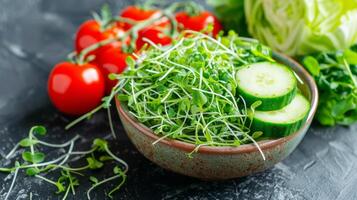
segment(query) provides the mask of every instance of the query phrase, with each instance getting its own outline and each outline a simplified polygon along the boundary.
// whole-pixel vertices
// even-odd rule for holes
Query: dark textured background
[[[74,33],[79,24],[90,17],[90,11],[98,10],[102,4],[103,0],[0,0],[0,153],[1,157],[5,156],[17,141],[26,135],[30,127],[35,124],[42,124],[49,128],[49,135],[47,141],[64,141],[77,133],[87,138],[104,137],[110,133],[105,114],[99,113],[90,121],[86,122],[67,132],[63,128],[71,119],[67,118],[56,112],[49,102],[46,92],[46,84],[48,73],[56,62],[63,60],[72,47]],[[333,199],[344,200],[353,200],[357,198],[357,126],[347,127],[324,128],[314,125],[298,148],[291,156],[268,171],[244,178],[222,182],[206,182],[181,176],[164,170],[151,163],[138,153],[127,139],[116,114],[115,115],[116,130],[120,138],[110,143],[114,149],[115,153],[127,161],[131,167],[127,182],[121,190],[115,195],[115,199],[194,199],[270,199],[274,200],[287,199],[298,200],[302,199],[321,200]],[[20,176],[10,199],[28,199],[31,190],[35,199],[60,199],[54,194],[55,188],[36,179]],[[0,199],[4,198],[9,187],[12,175],[0,174]],[[85,192],[89,185],[84,177],[76,196],[68,199],[85,199]],[[116,13],[120,8],[133,2],[121,0],[108,2]],[[104,199],[104,192],[109,190],[109,185],[93,192],[94,199]],[[89,148],[90,143],[85,141],[79,144],[79,148]],[[97,172],[97,174],[107,174],[111,172],[109,168]],[[0,165],[8,164],[6,160],[0,159]]]

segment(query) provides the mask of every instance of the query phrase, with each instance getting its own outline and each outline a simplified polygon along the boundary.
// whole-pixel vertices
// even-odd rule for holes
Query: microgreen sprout
[[[42,126],[35,126],[30,129],[28,137],[20,140],[5,158],[8,159],[13,156],[17,149],[21,148],[25,149],[21,156],[23,162],[15,161],[14,167],[4,167],[0,168],[0,172],[11,173],[14,175],[9,189],[6,195],[5,200],[9,198],[16,181],[19,171],[24,169],[25,175],[40,179],[52,185],[57,188],[56,194],[63,194],[62,199],[66,199],[70,193],[75,196],[75,189],[79,184],[78,176],[84,176],[84,173],[88,170],[94,170],[103,168],[106,163],[116,163],[114,166],[113,176],[104,179],[91,187],[88,191],[88,197],[90,200],[90,192],[98,186],[113,180],[120,179],[119,183],[108,193],[108,197],[112,197],[112,193],[120,189],[126,179],[126,174],[128,170],[128,166],[126,162],[114,155],[110,149],[107,141],[102,139],[94,139],[91,149],[84,151],[74,151],[75,142],[81,138],[78,135],[66,142],[61,144],[55,144],[46,142],[37,138],[46,134],[46,129]],[[55,148],[62,154],[50,161],[46,161],[46,155],[42,152],[37,151],[40,147]],[[72,155],[76,155],[81,158],[85,158],[87,162],[86,165],[78,167],[71,167],[69,159]],[[44,176],[56,170],[60,171],[60,175],[56,181]],[[64,152],[60,150],[68,146],[68,150]],[[99,159],[95,157],[99,155]],[[26,149],[30,149],[27,152]]]
[[[273,60],[269,49],[254,41],[241,40],[235,33],[231,32],[225,37],[214,38],[202,33],[188,30],[183,32],[170,47],[162,47],[153,45],[145,52],[141,62],[127,70],[124,74],[114,76],[124,84],[113,91],[127,109],[138,121],[151,128],[155,134],[162,136],[154,144],[163,139],[167,138],[179,140],[196,145],[195,149],[189,154],[190,158],[201,146],[238,146],[245,143],[253,143],[258,149],[264,160],[265,157],[256,140],[259,139],[260,133],[254,133],[250,131],[249,113],[254,113],[254,109],[258,104],[248,108],[244,100],[237,91],[237,83],[235,79],[235,72],[239,67],[251,63]]]

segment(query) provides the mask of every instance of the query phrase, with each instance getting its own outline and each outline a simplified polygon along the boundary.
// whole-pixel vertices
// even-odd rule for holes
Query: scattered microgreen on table
[[[46,135],[46,129],[42,126],[35,126],[31,128],[28,136],[20,141],[10,152],[4,159],[14,159],[18,160],[18,158],[11,158],[20,147],[26,150],[21,154],[23,162],[15,161],[13,167],[4,167],[0,168],[0,172],[13,173],[13,177],[12,182],[5,198],[5,200],[9,199],[11,195],[11,192],[15,184],[18,173],[24,171],[27,176],[31,176],[42,180],[52,185],[57,189],[56,194],[63,194],[62,199],[66,199],[70,193],[75,196],[75,188],[80,184],[77,176],[85,176],[85,173],[89,170],[94,170],[103,168],[105,164],[110,162],[115,163],[113,170],[113,176],[107,178],[99,181],[96,177],[91,176],[89,180],[93,183],[92,187],[88,189],[87,194],[88,199],[91,199],[90,195],[91,191],[101,185],[114,180],[120,179],[119,183],[108,193],[109,197],[122,186],[126,179],[126,174],[128,170],[128,166],[126,162],[114,155],[110,149],[107,141],[102,139],[94,139],[91,149],[84,151],[74,151],[75,142],[81,138],[77,135],[70,140],[62,144],[55,144],[46,142],[37,138]],[[69,148],[63,154],[50,161],[46,161],[46,155],[42,152],[39,151],[40,146],[58,149]],[[80,167],[74,167],[70,166],[69,158],[75,155],[86,159],[87,164]],[[55,171],[59,171],[60,175],[57,180],[52,180],[45,175]]]

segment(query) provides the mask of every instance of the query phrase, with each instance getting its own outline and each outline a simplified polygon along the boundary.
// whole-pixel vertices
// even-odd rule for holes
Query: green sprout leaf
[[[117,74],[111,73],[108,75],[108,78],[111,80],[116,80],[117,78]]]
[[[38,141],[32,139],[32,140],[28,138],[25,138],[23,139],[19,142],[19,145],[22,147],[29,147],[38,143]]]
[[[101,157],[100,155],[99,160],[103,162],[105,161],[112,160],[114,159],[110,156],[104,155],[102,156]]]
[[[257,139],[263,135],[263,132],[261,131],[257,131],[252,134],[253,139]]]
[[[43,126],[34,126],[32,129],[33,133],[36,135],[42,136],[46,135],[47,131],[45,127]]]
[[[88,163],[89,168],[92,169],[98,169],[103,167],[103,163],[97,160],[93,157],[87,157],[86,159]]]
[[[201,107],[208,101],[207,98],[202,92],[198,91],[194,90],[196,91],[193,91],[192,95],[193,99],[193,104],[197,105],[197,106]]]
[[[92,183],[94,185],[98,183],[99,182],[97,178],[93,176],[90,176],[89,179]]]
[[[31,152],[26,151],[22,153],[22,156],[23,160],[28,162],[35,163],[39,163],[43,162],[45,158],[45,154],[41,152],[36,152],[32,154]]]
[[[123,174],[123,170],[118,166],[115,166],[113,169],[114,174]]]
[[[59,182],[55,182],[57,183],[55,184],[57,188],[56,194],[58,194],[64,192],[65,192],[65,187],[62,183],[58,181]]]
[[[108,142],[105,140],[97,138],[97,139],[94,140],[92,146],[92,147],[97,149],[97,150],[101,152],[105,151],[108,146]]]
[[[37,168],[30,168],[26,169],[26,175],[30,176],[34,176],[38,174],[39,172],[40,174],[40,170]]]
[[[126,57],[126,62],[127,66],[131,69],[135,69],[135,65],[136,63],[134,59],[130,56]]]

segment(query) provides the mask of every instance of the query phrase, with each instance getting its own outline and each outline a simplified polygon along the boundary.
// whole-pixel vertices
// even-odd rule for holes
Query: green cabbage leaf
[[[245,15],[249,33],[262,42],[276,50],[291,55],[303,55],[318,52],[328,52],[332,50],[336,50],[347,49],[357,42],[357,0],[244,0]]]

